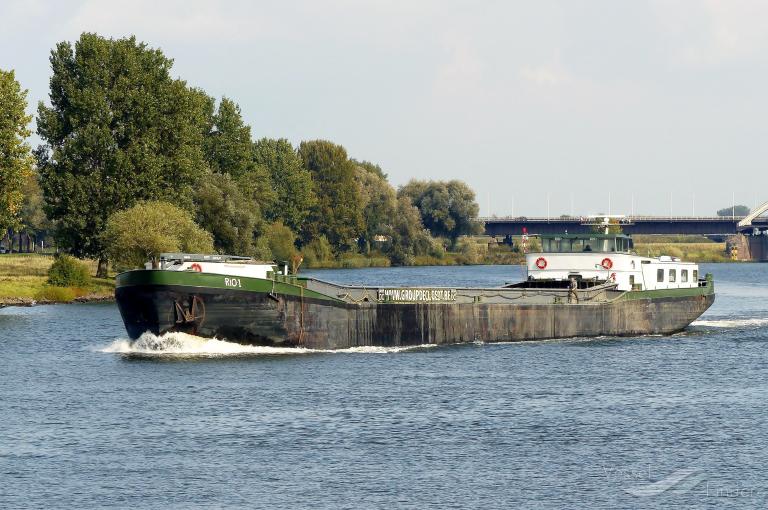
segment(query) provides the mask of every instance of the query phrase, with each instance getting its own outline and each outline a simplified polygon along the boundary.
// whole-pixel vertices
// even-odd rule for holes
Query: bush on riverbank
[[[73,257],[68,255],[59,255],[54,261],[48,271],[48,284],[57,287],[86,287],[90,282],[90,274],[87,266]]]

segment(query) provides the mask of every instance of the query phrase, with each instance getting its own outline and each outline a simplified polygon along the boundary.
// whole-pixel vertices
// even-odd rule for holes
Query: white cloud
[[[572,80],[571,76],[561,65],[541,64],[543,65],[523,66],[520,71],[520,75],[525,81],[530,82],[536,85],[555,86],[566,84]]]
[[[679,0],[675,1],[653,0],[652,5],[656,13],[661,29],[667,36],[670,46],[670,55],[673,60],[686,65],[706,67],[719,65],[730,62],[743,62],[752,59],[762,59],[768,49],[768,2],[761,0],[709,0],[703,1]]]

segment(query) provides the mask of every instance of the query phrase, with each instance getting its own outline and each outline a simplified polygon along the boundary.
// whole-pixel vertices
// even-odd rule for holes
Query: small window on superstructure
[[[688,271],[687,269],[683,269],[682,271],[681,269],[681,282],[683,283],[687,283],[688,281]]]
[[[669,272],[669,282],[673,283],[676,282],[676,269],[670,269]]]
[[[657,272],[657,282],[664,282],[664,269],[658,269]]]
[[[699,281],[698,280],[698,270],[693,270],[692,273],[692,280],[695,282]]]

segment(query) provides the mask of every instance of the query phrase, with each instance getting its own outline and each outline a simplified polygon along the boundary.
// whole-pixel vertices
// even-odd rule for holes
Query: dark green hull
[[[383,302],[365,298],[355,302],[342,299],[340,295],[324,294],[307,288],[306,281],[284,278],[280,281],[238,278],[239,288],[229,288],[221,275],[163,271],[131,271],[117,276],[116,298],[129,336],[135,339],[147,331],[157,334],[173,331],[182,331],[201,336],[257,345],[306,347],[316,349],[336,349],[360,346],[410,346],[426,344],[515,341],[553,338],[669,334],[681,331],[702,314],[715,300],[712,282],[699,288],[626,293],[622,292],[605,293],[599,302],[568,304],[556,297],[547,302],[495,302],[478,298],[470,302],[440,303],[403,303]],[[499,289],[483,289],[499,295]]]

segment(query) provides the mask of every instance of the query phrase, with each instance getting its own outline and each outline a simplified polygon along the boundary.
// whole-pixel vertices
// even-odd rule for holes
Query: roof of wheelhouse
[[[598,233],[582,233],[580,234],[541,234],[537,237],[544,239],[611,239],[620,238],[631,239],[631,236],[623,233],[610,234]]]

